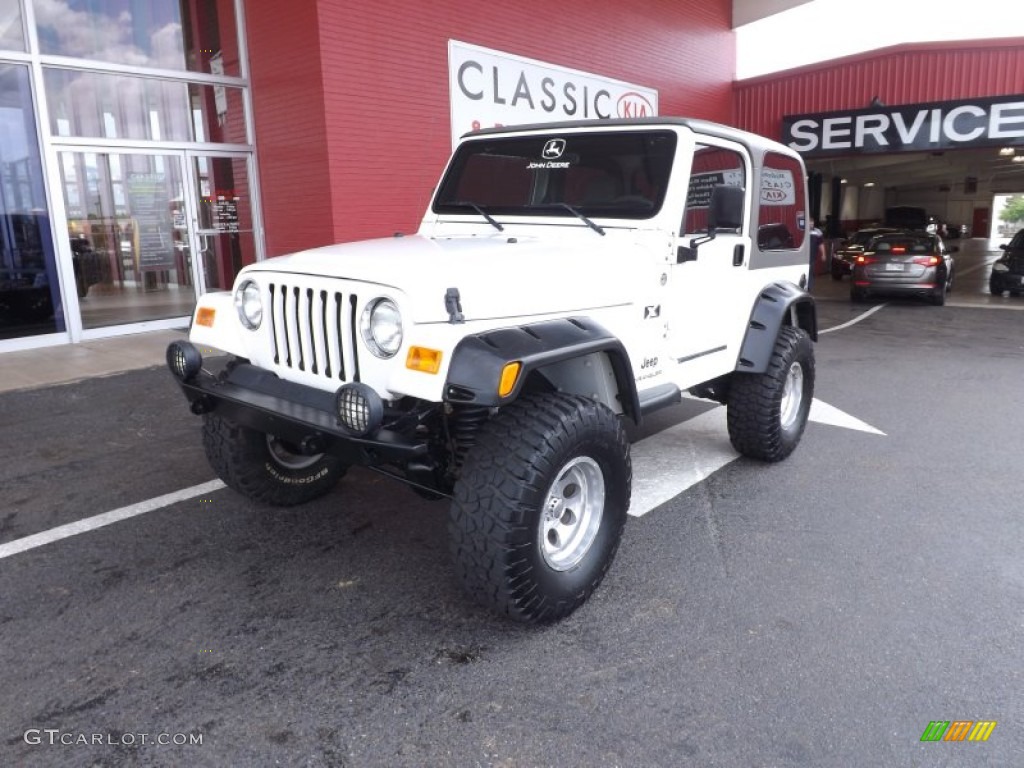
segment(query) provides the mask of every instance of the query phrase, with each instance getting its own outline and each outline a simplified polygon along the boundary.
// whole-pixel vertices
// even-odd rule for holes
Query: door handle
[[[733,266],[742,266],[744,262],[745,249],[743,244],[738,244],[734,246],[733,255],[733,261],[732,259]]]

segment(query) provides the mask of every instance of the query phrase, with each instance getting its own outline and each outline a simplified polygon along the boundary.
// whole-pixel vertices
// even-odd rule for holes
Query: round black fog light
[[[373,389],[364,383],[351,383],[342,386],[337,392],[335,400],[336,414],[341,425],[358,436],[364,436],[376,430],[381,424],[383,417],[383,403],[381,399]]]
[[[174,341],[167,347],[166,358],[168,366],[173,374],[183,381],[189,381],[196,376],[202,367],[202,355],[196,347],[187,341]]]

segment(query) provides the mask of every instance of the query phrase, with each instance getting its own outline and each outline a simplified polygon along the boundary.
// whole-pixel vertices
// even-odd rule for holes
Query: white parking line
[[[727,408],[715,407],[695,417],[634,443],[631,448],[633,471],[632,497],[629,516],[640,517],[687,490],[739,457],[729,441],[727,426]],[[829,404],[814,397],[812,401],[808,419],[813,422],[885,436],[885,433]]]
[[[819,335],[847,328],[865,319],[876,312],[888,305],[884,303],[875,306],[858,316],[847,322],[837,326],[819,331]]]
[[[224,483],[219,480],[214,480],[104,513],[80,520],[0,545],[0,559],[23,552],[72,536],[83,533],[129,518],[224,488]]]

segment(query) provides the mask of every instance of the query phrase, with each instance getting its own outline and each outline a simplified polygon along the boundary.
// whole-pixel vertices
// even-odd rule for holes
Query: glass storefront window
[[[0,0],[0,49],[24,51],[25,47],[24,35],[20,5],[20,0]]]
[[[56,136],[143,140],[215,142],[222,143],[246,143],[242,88],[211,86],[166,80],[47,68],[44,73],[52,133]]]
[[[233,3],[208,0],[157,1],[153,0],[49,0],[34,4],[41,53],[52,54],[136,66],[237,76],[241,75]]]
[[[30,90],[28,68],[20,65],[0,64],[0,339],[63,332],[65,328],[54,250],[44,191],[42,167]]]

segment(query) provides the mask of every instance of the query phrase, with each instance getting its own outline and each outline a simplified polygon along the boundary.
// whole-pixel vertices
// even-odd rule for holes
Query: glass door
[[[190,316],[197,296],[192,236],[188,223],[193,218],[185,186],[186,168],[183,152],[158,154],[105,151],[63,151],[59,153],[62,184],[75,279],[83,329],[87,329]]]
[[[239,269],[257,259],[250,186],[248,153],[225,153],[118,151],[60,151],[60,171],[83,330],[178,318],[184,323],[193,312],[197,296],[209,290],[229,290]]]
[[[240,268],[256,261],[256,245],[250,181],[249,157],[246,153],[230,154],[212,154],[189,151],[187,154],[191,189],[197,214],[192,222],[197,238],[197,250],[203,290],[230,290]]]

